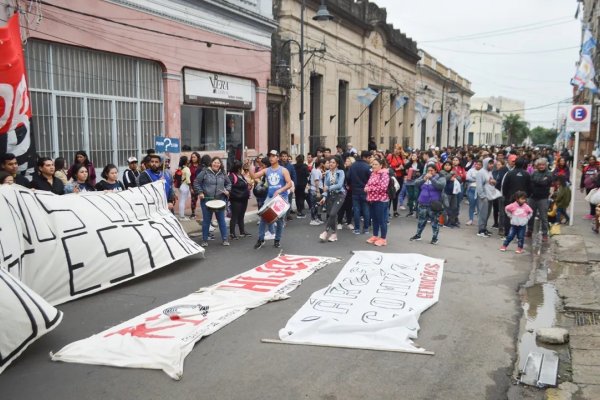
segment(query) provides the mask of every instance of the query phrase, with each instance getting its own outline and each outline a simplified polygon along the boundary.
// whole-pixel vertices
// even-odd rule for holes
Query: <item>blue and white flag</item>
[[[587,27],[584,32],[582,44],[581,53],[587,55],[591,55],[593,51],[596,47],[597,46],[597,42],[593,36],[591,30]]]
[[[595,70],[591,56],[586,54],[582,54],[581,58],[574,77],[571,81],[572,86],[577,86],[579,91],[582,91],[585,87],[595,93],[599,92],[594,81],[595,74]]]
[[[360,90],[357,96],[357,100],[362,104],[365,106],[370,106],[371,103],[376,99],[379,94],[380,93],[370,88],[366,88]]]
[[[417,101],[415,103],[415,110],[419,115],[420,116],[419,120],[421,120],[425,119],[429,110],[427,107],[426,107],[421,103]]]
[[[453,125],[457,123],[457,113],[450,111],[449,122],[452,126]]]
[[[397,96],[394,102],[395,104],[395,108],[398,109],[404,106],[407,102],[409,98],[410,97],[404,96],[399,96],[398,98]]]

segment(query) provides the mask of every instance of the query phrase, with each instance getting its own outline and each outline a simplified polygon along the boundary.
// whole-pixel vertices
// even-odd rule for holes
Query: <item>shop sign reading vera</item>
[[[254,85],[252,81],[231,76],[185,68],[184,71],[184,84],[185,102],[189,104],[195,104],[209,106],[226,107],[246,109],[252,109],[253,105],[254,91]]]
[[[571,106],[567,115],[566,124],[566,130],[573,132],[590,132],[591,112],[591,105],[574,105]]]

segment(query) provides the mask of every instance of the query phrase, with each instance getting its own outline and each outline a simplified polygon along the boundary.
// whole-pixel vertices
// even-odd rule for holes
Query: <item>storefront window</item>
[[[228,166],[232,165],[233,161],[242,159],[244,150],[243,135],[244,126],[243,119],[243,113],[239,112],[226,112],[226,130],[227,150]]]
[[[245,132],[244,130],[245,141],[244,146],[250,149],[256,149],[257,147],[255,140],[255,123],[254,118],[256,113],[252,111],[244,111],[244,116]]]
[[[187,145],[194,151],[208,151],[225,150],[225,139],[222,128],[219,109],[213,108],[206,108],[194,106],[184,106],[181,107],[181,130],[182,146]]]

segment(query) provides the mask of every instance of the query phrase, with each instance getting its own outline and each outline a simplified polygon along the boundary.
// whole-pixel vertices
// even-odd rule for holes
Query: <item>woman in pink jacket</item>
[[[366,241],[377,246],[386,246],[388,209],[389,202],[388,187],[390,179],[389,170],[382,165],[384,161],[373,157],[371,164],[372,172],[368,181],[364,189],[367,195],[366,199],[370,208],[370,213],[373,223],[373,236]]]

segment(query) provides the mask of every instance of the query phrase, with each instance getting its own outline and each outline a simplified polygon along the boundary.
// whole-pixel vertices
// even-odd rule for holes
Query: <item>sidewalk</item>
[[[572,227],[561,225],[561,235],[552,237],[552,264],[549,268],[548,281],[553,282],[562,301],[562,313],[572,321],[572,326],[568,326],[570,339],[569,348],[571,358],[572,384],[564,383],[555,389],[547,389],[546,399],[600,399],[600,236],[592,232],[590,221],[581,219],[588,209],[588,205],[583,199],[583,195],[578,193]]]

